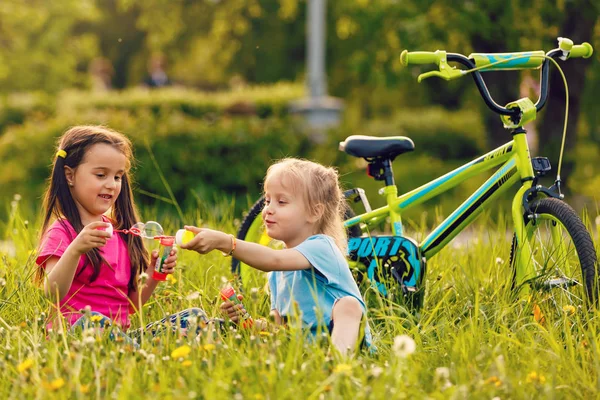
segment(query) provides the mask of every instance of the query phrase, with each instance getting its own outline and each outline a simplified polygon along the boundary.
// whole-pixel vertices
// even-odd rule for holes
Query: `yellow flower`
[[[173,274],[168,274],[166,278],[171,284],[175,284],[177,281],[177,280]]]
[[[46,389],[53,391],[55,391],[61,388],[65,385],[65,380],[62,378],[58,378],[54,380],[49,382],[44,382],[43,385]]]
[[[174,359],[183,358],[187,357],[191,351],[190,347],[186,345],[177,348],[171,353],[171,357]]]
[[[502,385],[502,381],[496,376],[491,376],[484,382],[487,384],[492,384],[497,387],[499,387]]]
[[[529,383],[536,383],[543,384],[546,382],[546,378],[542,375],[537,373],[536,371],[532,371],[527,375],[526,382]]]
[[[190,360],[184,360],[181,364],[182,366],[187,367],[191,366],[192,365],[192,361]]]
[[[334,368],[334,372],[337,373],[347,374],[351,372],[352,370],[352,366],[348,364],[339,364]]]
[[[261,336],[271,336],[271,333],[266,331],[260,331],[259,334]]]
[[[93,322],[100,322],[103,318],[103,316],[99,315],[93,315],[90,317],[90,321]]]
[[[17,369],[19,373],[22,373],[31,368],[34,364],[34,363],[33,359],[29,358],[28,358],[17,366]]]
[[[574,306],[570,305],[566,305],[563,307],[563,311],[568,314],[567,315],[571,316],[575,314],[576,310],[576,309]]]
[[[84,385],[80,385],[80,392],[84,394],[85,394],[89,393],[90,389],[90,384],[86,384]]]
[[[210,344],[205,344],[203,347],[204,350],[207,351],[211,351],[215,349],[217,347],[213,344],[212,344],[208,343]]]

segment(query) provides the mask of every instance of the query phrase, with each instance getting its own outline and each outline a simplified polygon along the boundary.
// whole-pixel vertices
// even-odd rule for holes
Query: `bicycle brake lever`
[[[438,77],[449,81],[463,76],[465,74],[462,70],[451,67],[447,64],[443,63],[440,63],[440,71],[432,71],[424,73],[419,75],[417,80],[419,83],[423,80],[432,77]]]

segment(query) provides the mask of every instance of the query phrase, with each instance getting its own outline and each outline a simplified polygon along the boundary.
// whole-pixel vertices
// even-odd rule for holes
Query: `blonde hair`
[[[283,185],[291,188],[296,193],[301,193],[307,212],[314,214],[318,213],[318,206],[322,205],[323,209],[322,216],[317,222],[318,232],[332,237],[342,253],[346,254],[347,244],[347,235],[343,223],[343,217],[347,207],[339,181],[339,175],[336,169],[324,166],[318,163],[306,160],[294,158],[285,158],[271,165],[267,171],[264,182],[265,188],[269,181],[275,177],[280,178]]]

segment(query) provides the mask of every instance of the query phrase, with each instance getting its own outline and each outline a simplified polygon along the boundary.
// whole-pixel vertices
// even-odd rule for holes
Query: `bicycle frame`
[[[346,228],[363,223],[370,227],[389,215],[393,235],[402,236],[403,232],[401,216],[402,212],[420,204],[445,192],[472,177],[493,169],[499,167],[494,174],[441,223],[418,245],[423,256],[428,259],[436,254],[479,215],[488,205],[520,180],[521,184],[512,202],[512,215],[518,244],[516,271],[516,284],[519,285],[534,275],[531,259],[531,249],[526,236],[523,205],[522,201],[526,191],[532,186],[534,175],[525,131],[517,128],[513,133],[513,140],[466,164],[428,183],[405,194],[398,196],[396,184],[385,186],[382,192],[386,199],[386,205],[375,210],[361,214],[344,222]]]

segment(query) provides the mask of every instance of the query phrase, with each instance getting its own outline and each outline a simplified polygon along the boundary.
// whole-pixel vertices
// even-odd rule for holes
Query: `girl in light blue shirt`
[[[345,202],[336,170],[311,161],[288,158],[271,165],[267,172],[264,183],[265,206],[262,215],[266,231],[269,236],[285,243],[285,249],[277,250],[237,239],[233,236],[219,231],[188,226],[184,227],[195,233],[194,239],[180,247],[204,254],[217,249],[259,270],[270,272],[269,283],[271,291],[271,310],[276,322],[280,323],[294,319],[301,319],[303,327],[315,332],[320,328],[330,332],[333,345],[344,355],[356,349],[360,332],[361,322],[366,315],[366,307],[345,259],[347,239],[343,221]],[[225,302],[221,308],[235,322],[239,317],[239,309],[229,302]],[[365,324],[365,342],[368,346],[372,343],[369,327]]]

